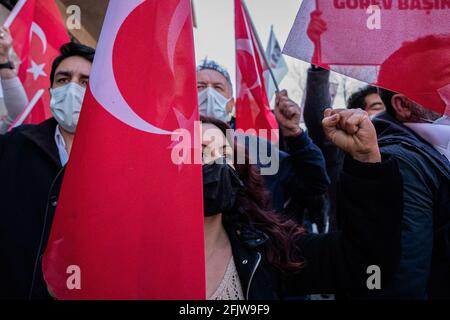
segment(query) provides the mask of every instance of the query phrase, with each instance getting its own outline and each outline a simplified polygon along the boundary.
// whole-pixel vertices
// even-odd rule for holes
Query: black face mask
[[[237,193],[245,186],[234,169],[227,164],[223,164],[214,162],[214,163],[207,164],[202,166],[203,174],[204,211],[204,216],[212,216],[221,213],[225,213],[233,208],[236,201]]]

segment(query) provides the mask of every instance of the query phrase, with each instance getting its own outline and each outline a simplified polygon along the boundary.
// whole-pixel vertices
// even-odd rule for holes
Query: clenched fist
[[[326,109],[324,113],[323,125],[324,131],[329,140],[341,149],[348,153],[356,160],[363,162],[367,162],[374,163],[381,162],[381,155],[378,145],[376,131],[367,113],[361,109],[343,110],[338,110]]]
[[[311,13],[311,19],[307,29],[307,34],[313,43],[317,44],[320,40],[321,35],[326,31],[327,31],[327,24],[322,18],[322,12],[318,10],[316,10]]]
[[[274,113],[277,120],[280,126],[281,133],[286,137],[294,137],[299,135],[302,133],[302,129],[300,127],[301,110],[299,106],[293,101],[289,98],[286,89],[276,94],[276,103]]]

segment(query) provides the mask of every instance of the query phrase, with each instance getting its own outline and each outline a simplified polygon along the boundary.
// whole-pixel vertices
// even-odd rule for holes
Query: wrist
[[[282,135],[285,137],[296,137],[302,134],[303,132],[302,128],[298,127],[296,128],[289,129],[285,128],[281,128]]]
[[[382,161],[381,153],[380,153],[379,149],[378,149],[365,153],[358,153],[352,154],[352,158],[360,162],[369,163],[381,163]]]

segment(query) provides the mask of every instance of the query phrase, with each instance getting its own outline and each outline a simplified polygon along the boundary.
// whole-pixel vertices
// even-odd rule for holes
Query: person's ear
[[[391,104],[396,114],[396,118],[401,121],[406,121],[410,119],[412,115],[412,104],[410,100],[405,96],[402,94],[396,94],[392,97],[391,102]]]
[[[227,103],[226,108],[227,115],[228,114],[230,114],[233,110],[235,106],[235,100],[234,98],[230,98],[232,99]]]

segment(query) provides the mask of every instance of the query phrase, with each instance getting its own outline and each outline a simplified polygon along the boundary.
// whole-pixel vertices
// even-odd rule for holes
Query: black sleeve
[[[8,135],[0,134],[0,160],[1,160],[3,156],[4,150],[6,148],[6,144],[8,137]]]
[[[322,127],[322,122],[325,109],[331,107],[330,84],[329,78],[330,76],[330,71],[320,68],[310,68],[308,71],[306,86],[306,96],[304,108],[304,120],[310,136],[314,142],[321,148],[327,140]]]
[[[326,194],[330,184],[325,165],[325,161],[321,151],[312,141],[308,136],[307,132],[303,132],[300,136],[285,138],[286,149],[289,155],[282,163],[279,170],[284,171],[289,167],[289,173],[281,172],[280,177],[284,177],[282,184],[282,189],[287,201],[284,204],[282,212],[295,220],[299,223],[303,223],[306,216],[312,221],[316,223],[321,233],[325,228],[324,203]]]
[[[336,211],[337,183],[342,170],[343,161],[345,156],[344,152],[327,139],[323,130],[322,121],[324,117],[324,113],[325,109],[331,107],[332,103],[330,93],[330,71],[317,67],[312,66],[308,71],[306,87],[306,96],[304,108],[304,120],[310,136],[313,141],[321,150],[325,159],[327,173],[330,179],[329,197],[330,207],[328,212],[330,225],[330,230],[337,230],[336,219]]]
[[[289,294],[331,293],[340,292],[349,289],[365,289],[368,277],[367,268],[372,265],[379,266],[381,273],[381,283],[382,287],[390,280],[398,263],[400,255],[400,230],[403,198],[402,197],[402,180],[396,160],[392,158],[385,158],[382,163],[376,164],[361,163],[346,157],[344,168],[339,186],[338,211],[340,219],[341,231],[322,235],[307,234],[300,239],[298,243],[305,261],[304,267],[295,275],[291,275],[286,283]]]
[[[324,157],[321,151],[313,142],[309,137],[307,132],[303,132],[300,136],[285,138],[287,147],[287,151],[289,154],[288,160],[292,169],[294,174],[290,175],[287,184],[292,193],[292,196],[303,195],[309,195],[313,196],[322,195],[327,191],[330,183],[326,170]]]

